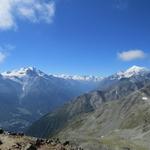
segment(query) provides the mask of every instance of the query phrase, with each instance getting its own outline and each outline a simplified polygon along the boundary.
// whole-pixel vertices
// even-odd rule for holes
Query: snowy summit
[[[145,74],[150,73],[150,70],[144,67],[134,66],[132,66],[132,67],[128,69],[125,71],[121,71],[115,74],[112,78],[115,79],[113,78],[117,79],[115,78],[119,79],[126,78],[130,78],[138,75],[143,76]]]
[[[12,77],[16,77],[20,78],[24,77],[28,75],[33,75],[44,76],[45,74],[43,72],[39,70],[34,67],[26,67],[22,68],[18,69],[20,70],[16,70],[8,71],[1,74],[5,77],[11,78]]]

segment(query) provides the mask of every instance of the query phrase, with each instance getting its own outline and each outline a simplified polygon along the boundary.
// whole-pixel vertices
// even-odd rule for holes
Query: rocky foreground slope
[[[54,139],[40,139],[32,137],[30,137],[26,136],[21,133],[10,133],[6,132],[2,133],[1,131],[2,131],[0,128],[0,150],[84,150],[80,147],[77,147],[75,144],[73,145],[69,143],[71,142],[67,141],[63,142],[65,143],[61,143],[58,138]]]

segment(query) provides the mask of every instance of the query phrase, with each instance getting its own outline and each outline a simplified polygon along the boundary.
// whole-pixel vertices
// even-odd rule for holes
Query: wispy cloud
[[[146,53],[142,50],[131,50],[127,51],[124,51],[120,53],[117,54],[119,59],[123,61],[130,61],[140,59],[142,59],[146,57]]]
[[[4,52],[0,52],[0,64],[3,63],[7,56]]]
[[[114,0],[114,8],[118,9],[119,10],[126,10],[128,7],[128,0]]]
[[[53,19],[53,17],[55,14],[55,5],[54,1],[47,2],[43,0],[0,0],[0,28],[1,30],[5,30],[15,28],[17,27],[17,21],[15,20],[21,19],[25,19],[29,21],[34,23],[41,22],[52,23]]]
[[[14,49],[16,48],[12,45],[8,44],[5,45],[1,46],[0,47],[0,64],[3,63],[10,54],[10,52]]]

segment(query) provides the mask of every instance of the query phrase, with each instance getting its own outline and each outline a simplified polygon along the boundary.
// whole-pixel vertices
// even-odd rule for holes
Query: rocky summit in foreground
[[[0,150],[84,150],[81,148],[76,146],[71,145],[69,141],[66,141],[63,143],[60,142],[59,139],[37,139],[39,138],[25,136],[24,134],[20,133],[12,133],[4,132],[4,131],[0,129]]]

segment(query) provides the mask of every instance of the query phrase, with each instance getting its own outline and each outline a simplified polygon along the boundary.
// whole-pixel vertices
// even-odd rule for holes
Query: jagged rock
[[[20,136],[24,136],[24,134],[25,133],[21,132],[16,135]]]
[[[36,146],[32,144],[28,144],[26,148],[24,149],[27,150],[37,150]]]
[[[36,142],[35,146],[36,145],[38,147],[39,147],[44,144],[46,143],[46,141],[42,139],[37,139]]]
[[[71,144],[69,143],[71,142],[67,141],[62,144],[65,146]]]
[[[17,133],[13,132],[10,132],[9,135],[16,136],[17,136]]]
[[[0,139],[0,145],[4,144],[3,143]]]
[[[12,146],[13,148],[17,149],[21,149],[22,145],[20,143],[16,143],[16,144]]]
[[[128,147],[123,147],[122,150],[132,150]]]
[[[4,132],[4,130],[0,128],[0,134],[3,134]]]

